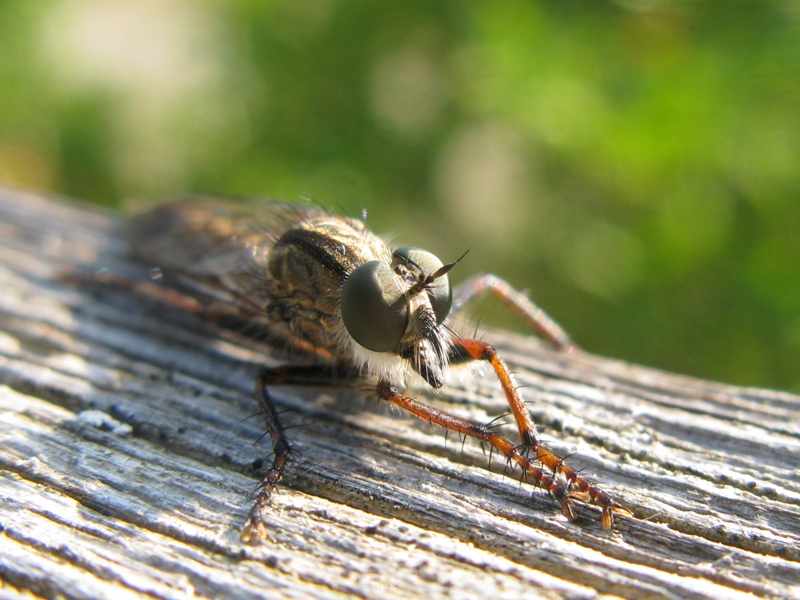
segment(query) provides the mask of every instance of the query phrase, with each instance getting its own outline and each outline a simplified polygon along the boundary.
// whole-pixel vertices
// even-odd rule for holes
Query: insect
[[[226,315],[245,321],[271,339],[276,339],[315,359],[312,363],[260,369],[255,383],[256,397],[272,443],[273,457],[242,531],[242,539],[250,543],[267,538],[264,516],[272,492],[283,477],[293,451],[268,389],[275,384],[308,384],[321,377],[320,358],[344,378],[372,377],[379,398],[425,421],[492,446],[523,471],[525,475],[549,491],[569,520],[575,520],[574,500],[600,505],[602,528],[611,529],[615,514],[631,514],[603,491],[588,481],[544,446],[506,363],[489,343],[459,335],[449,322],[450,313],[485,293],[493,293],[510,305],[555,347],[569,353],[575,349],[567,334],[525,295],[493,275],[474,276],[454,291],[447,276],[458,261],[445,264],[429,251],[413,247],[392,248],[357,219],[339,217],[319,207],[273,201],[216,201],[209,199],[190,199],[163,205],[132,219],[129,236],[136,256],[175,276],[188,295],[171,296],[172,292],[151,284],[151,292],[177,305],[211,315]],[[499,381],[517,425],[520,441],[516,444],[487,425],[460,418],[406,396],[403,392],[407,378],[416,377],[435,390],[443,387],[448,366],[474,361],[488,361]]]

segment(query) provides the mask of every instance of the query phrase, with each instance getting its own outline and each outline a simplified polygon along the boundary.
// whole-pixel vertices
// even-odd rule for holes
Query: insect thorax
[[[267,311],[276,318],[284,321],[294,334],[318,346],[333,349],[342,328],[340,306],[342,285],[349,274],[359,265],[372,260],[389,260],[390,254],[382,240],[367,230],[361,221],[353,219],[315,219],[299,223],[287,231],[276,241],[269,254],[267,269],[269,292]]]

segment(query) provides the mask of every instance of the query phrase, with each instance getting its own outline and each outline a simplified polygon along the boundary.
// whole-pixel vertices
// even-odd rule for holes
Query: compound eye
[[[442,323],[449,313],[452,305],[452,291],[448,275],[444,274],[431,281],[425,288],[429,296],[438,323]],[[395,250],[394,255],[404,261],[418,266],[422,272],[424,276],[428,277],[433,275],[444,266],[440,259],[429,251],[417,247],[406,246]]]
[[[388,264],[378,261],[372,261],[359,266],[353,271],[344,282],[341,302],[342,317],[348,333],[363,347],[376,352],[388,352],[394,350],[400,342],[408,324],[407,307],[401,281]]]

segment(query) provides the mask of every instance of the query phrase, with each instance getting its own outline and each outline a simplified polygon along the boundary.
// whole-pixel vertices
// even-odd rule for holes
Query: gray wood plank
[[[564,357],[533,338],[498,331],[485,333],[513,366],[534,416],[550,446],[633,510],[636,518],[620,519],[612,532],[602,531],[595,508],[579,506],[583,519],[568,524],[548,495],[519,481],[473,443],[460,441],[385,407],[366,389],[275,388],[274,392],[300,453],[273,505],[268,544],[244,546],[238,538],[257,480],[252,466],[268,453],[251,390],[257,366],[283,362],[265,346],[127,292],[74,285],[59,278],[72,268],[107,269],[127,278],[147,278],[147,266],[130,261],[118,218],[92,207],[3,188],[0,192],[0,531],[0,594],[74,598],[173,597],[401,598],[492,597],[594,598],[607,595],[637,598],[800,598],[800,398],[787,393],[734,387],[675,375],[586,354]],[[486,373],[434,396],[417,389],[413,395],[463,416],[487,422],[507,410],[498,386]]]

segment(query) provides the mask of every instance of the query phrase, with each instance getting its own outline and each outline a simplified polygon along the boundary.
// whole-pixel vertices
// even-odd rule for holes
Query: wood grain
[[[463,442],[383,407],[367,389],[274,389],[275,396],[301,455],[290,468],[286,484],[274,499],[268,544],[244,546],[238,538],[257,480],[254,469],[268,452],[252,395],[253,378],[259,364],[281,364],[269,348],[128,292],[76,285],[62,277],[72,269],[108,269],[125,278],[146,279],[148,266],[130,261],[119,218],[94,208],[2,188],[0,192],[0,532],[0,594],[75,598],[182,597],[391,598],[594,598],[610,595],[633,598],[800,598],[800,397],[775,391],[739,388],[670,374],[585,354],[564,357],[531,337],[486,332],[515,371],[547,443],[632,510],[637,518],[620,519],[612,532],[602,531],[596,508],[577,506],[584,518],[570,525],[547,494],[519,481],[472,442]],[[487,421],[507,411],[499,389],[488,373],[433,397],[419,389],[414,396],[466,417]]]

